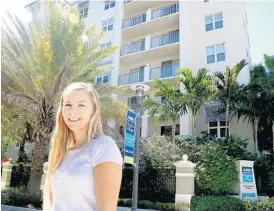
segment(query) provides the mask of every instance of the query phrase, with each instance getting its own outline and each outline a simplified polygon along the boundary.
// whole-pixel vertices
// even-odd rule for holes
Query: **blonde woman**
[[[100,100],[98,94],[91,84],[87,83],[71,83],[64,91],[62,95],[59,109],[57,113],[56,122],[49,158],[49,172],[46,180],[43,197],[43,211],[115,211],[117,207],[117,203],[120,189],[122,174],[122,156],[114,140],[110,137],[104,135],[102,127],[100,112]]]

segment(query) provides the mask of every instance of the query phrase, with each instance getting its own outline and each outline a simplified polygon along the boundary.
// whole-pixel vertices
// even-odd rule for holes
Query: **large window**
[[[228,131],[228,135],[229,133],[229,125],[226,125],[226,121],[211,121],[213,122],[208,122],[208,133],[212,136],[214,136],[218,138],[225,138],[226,136],[226,128]]]
[[[115,7],[115,0],[107,0],[109,1],[104,1],[104,10],[107,10],[111,8]]]
[[[102,24],[102,30],[105,31],[109,31],[113,30],[113,18],[109,18],[111,19],[104,20]]]
[[[88,16],[89,5],[89,1],[84,1],[80,3],[79,4],[77,7],[79,11],[79,13],[80,19],[85,18]]]
[[[170,125],[166,125],[168,126],[161,126],[161,135],[170,136],[172,135],[172,126]],[[176,124],[175,131],[175,135],[179,135],[180,133],[180,125],[178,124]]]
[[[219,44],[206,47],[207,60],[207,64],[218,62],[225,61],[225,44],[223,43],[224,44]]]
[[[211,15],[205,17],[205,29],[206,31],[210,31],[216,29],[223,28],[223,17],[222,12],[221,12]]]
[[[95,82],[98,84],[102,84],[109,83],[111,80],[111,72],[106,72],[108,73],[105,73],[101,76],[97,77]]]

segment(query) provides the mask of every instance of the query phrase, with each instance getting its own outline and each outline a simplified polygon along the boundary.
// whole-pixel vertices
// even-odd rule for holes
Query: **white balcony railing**
[[[120,75],[119,74],[118,84],[121,85],[125,85],[141,82],[145,81],[144,80],[144,70],[139,70],[141,71],[138,71],[126,74]]]
[[[177,64],[165,65],[160,67],[152,68],[151,67],[150,74],[150,80],[165,78],[172,77],[178,75],[177,70],[180,68],[179,63],[175,63]]]
[[[175,3],[175,4],[170,5],[157,9],[152,11],[152,18],[151,18],[152,20],[162,17],[172,14],[179,12],[179,3]]]
[[[123,29],[126,28],[130,27],[146,22],[146,13],[144,13],[139,15],[138,15],[134,17],[132,17],[123,21],[122,27]]]
[[[151,48],[155,48],[166,45],[174,43],[179,42],[179,30],[175,30],[177,31],[172,31],[166,34],[156,37],[151,38]]]
[[[144,39],[134,42],[131,43],[121,47],[120,52],[120,56],[122,56],[134,53],[141,51],[144,51],[145,49],[145,39]]]

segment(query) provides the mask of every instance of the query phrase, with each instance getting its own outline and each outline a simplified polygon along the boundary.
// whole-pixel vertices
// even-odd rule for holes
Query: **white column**
[[[146,13],[146,22],[151,21],[152,17],[152,13],[151,8],[149,8]]]
[[[149,50],[151,47],[151,34],[148,34],[145,38],[145,50]]]
[[[148,82],[149,81],[150,71],[150,64],[147,64],[144,69],[144,82]]]
[[[144,111],[144,113],[142,117],[142,133],[141,131],[142,138],[144,138],[148,136],[148,110]]]
[[[176,188],[175,203],[182,203],[190,205],[191,199],[195,192],[195,173],[194,169],[196,165],[190,161],[188,161],[188,156],[185,154],[183,157],[182,161],[177,162],[174,164],[176,167]]]

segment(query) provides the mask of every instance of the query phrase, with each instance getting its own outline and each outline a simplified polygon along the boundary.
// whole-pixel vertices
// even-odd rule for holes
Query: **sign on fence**
[[[133,164],[134,162],[134,149],[136,132],[135,128],[136,122],[136,114],[130,111],[127,111],[126,125],[125,132],[125,140],[124,159],[124,163]]]

